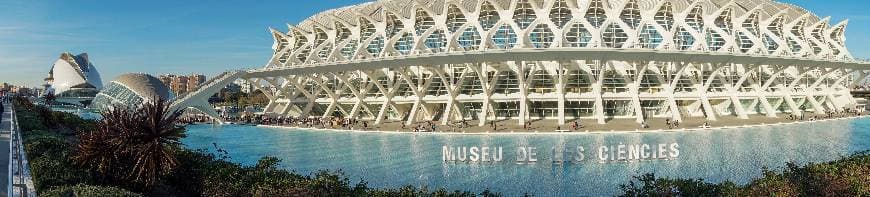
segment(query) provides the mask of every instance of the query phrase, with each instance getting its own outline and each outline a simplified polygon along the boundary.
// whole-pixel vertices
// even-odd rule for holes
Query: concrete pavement
[[[2,111],[2,120],[0,120],[0,168],[0,188],[0,196],[8,196],[9,174],[8,168],[10,163],[9,158],[10,148],[9,144],[10,140],[12,114],[9,106],[10,104],[4,104],[4,108]]]

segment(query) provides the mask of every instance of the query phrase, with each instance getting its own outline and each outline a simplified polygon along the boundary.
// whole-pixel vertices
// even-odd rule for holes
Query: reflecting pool
[[[870,149],[870,118],[791,125],[706,131],[651,133],[632,133],[549,135],[447,135],[425,134],[371,133],[277,129],[244,126],[217,126],[207,125],[189,126],[188,137],[182,141],[190,148],[215,150],[213,143],[228,152],[233,161],[251,165],[264,156],[273,156],[283,160],[282,167],[306,174],[322,169],[341,170],[351,178],[352,184],[364,179],[372,187],[399,187],[407,185],[434,187],[481,192],[485,187],[510,196],[527,192],[539,196],[553,196],[559,194],[618,195],[618,186],[629,181],[632,176],[651,172],[661,176],[687,178],[701,178],[713,182],[729,180],[743,184],[760,175],[762,167],[780,169],[789,161],[800,163],[831,161],[852,153]],[[643,144],[657,144],[679,143],[679,157],[669,160],[648,160],[637,162],[599,162],[599,146]],[[446,146],[504,147],[504,162],[471,163],[443,161],[441,149]],[[553,147],[574,147],[585,147],[585,160],[578,162],[554,163]],[[517,147],[537,147],[538,163],[516,162]]]

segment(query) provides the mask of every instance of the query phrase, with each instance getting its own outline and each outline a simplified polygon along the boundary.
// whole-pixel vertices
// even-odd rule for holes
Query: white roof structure
[[[274,56],[265,68],[271,69],[322,63],[360,60],[386,57],[469,51],[504,50],[531,48],[590,48],[653,49],[659,51],[693,51],[760,56],[791,57],[824,60],[851,61],[852,57],[845,46],[845,28],[848,22],[844,21],[832,25],[830,17],[822,18],[795,5],[768,0],[585,0],[581,1],[561,0],[382,0],[325,11],[313,16],[297,25],[288,25],[289,29],[286,33],[271,29],[274,39]]]
[[[73,55],[68,52],[64,52],[60,57],[53,65],[49,73],[50,86],[54,89],[54,95],[60,95],[70,90],[83,89],[98,90],[102,88],[103,86],[99,72],[90,61],[86,52],[78,55]]]
[[[236,78],[270,86],[263,91],[270,102],[263,111],[280,116],[311,117],[350,117],[374,121],[375,126],[388,120],[405,121],[409,125],[422,121],[440,121],[443,126],[455,121],[476,120],[481,127],[489,120],[516,120],[519,126],[531,120],[555,120],[561,126],[573,119],[589,119],[601,124],[621,118],[643,123],[651,118],[665,118],[681,121],[683,117],[704,118],[710,122],[722,117],[749,119],[757,114],[772,118],[785,113],[798,116],[810,111],[818,114],[848,108],[856,103],[848,90],[870,75],[870,63],[855,60],[845,46],[847,21],[832,23],[829,17],[821,18],[800,7],[770,0],[381,0],[322,12],[296,25],[290,25],[287,32],[269,29],[274,38],[273,55],[264,68],[227,74],[181,102],[176,106],[207,108],[206,98]]]

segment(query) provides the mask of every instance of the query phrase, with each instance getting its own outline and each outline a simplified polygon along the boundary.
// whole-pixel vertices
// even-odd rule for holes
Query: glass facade
[[[156,79],[150,80],[141,80],[144,79],[149,79],[140,74],[126,74],[128,75],[123,75],[114,81],[110,82],[105,88],[98,93],[92,103],[91,107],[98,110],[104,110],[109,109],[112,107],[134,107],[153,100],[156,96],[165,95],[163,99],[170,100],[174,99],[175,97],[165,86]],[[129,77],[131,76],[141,76],[139,77]],[[143,92],[149,90],[152,92]],[[157,91],[161,91],[161,93],[155,92]],[[146,76],[152,78],[154,77]]]

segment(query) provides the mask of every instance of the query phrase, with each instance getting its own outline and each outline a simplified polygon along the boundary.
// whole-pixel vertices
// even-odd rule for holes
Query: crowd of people
[[[271,117],[263,115],[252,115],[250,116],[228,117],[221,117],[226,121],[244,124],[272,125],[281,126],[291,126],[308,128],[329,129],[361,130],[370,130],[368,121],[361,121],[357,119],[333,117],[310,117],[306,118],[292,117]]]
[[[864,115],[864,110],[858,109],[852,109],[846,108],[842,110],[825,110],[824,115],[814,115],[810,117],[807,117],[803,114],[799,115],[790,115],[786,118],[789,120],[801,121],[806,120],[813,121],[823,119],[830,119],[850,117],[860,116]]]
[[[679,128],[680,124],[680,122],[681,121],[677,120],[666,119],[665,122],[666,125],[668,125],[668,129],[670,129]]]

